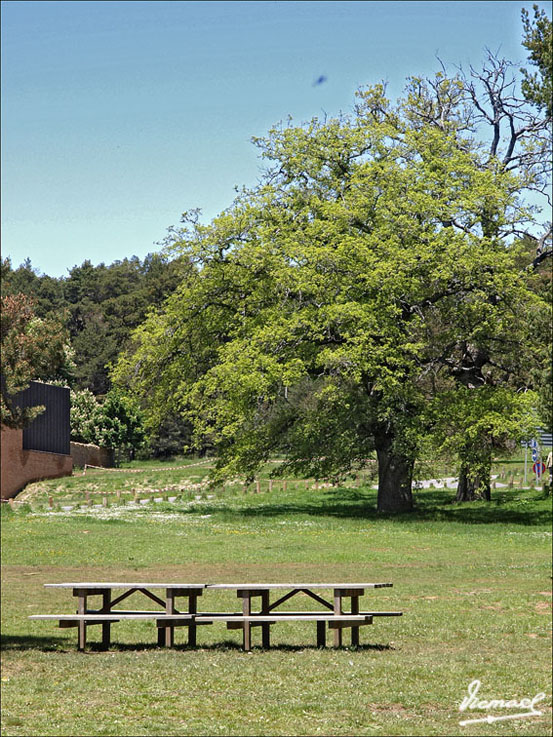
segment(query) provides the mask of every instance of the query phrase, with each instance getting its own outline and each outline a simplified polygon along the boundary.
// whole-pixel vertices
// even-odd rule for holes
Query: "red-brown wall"
[[[23,449],[23,431],[9,428],[1,427],[1,499],[13,498],[27,483],[47,478],[55,478],[71,475],[73,464],[71,456],[40,451]]]
[[[73,466],[84,467],[85,465],[110,468],[114,466],[114,451],[109,449],[103,448],[93,444],[86,444],[70,441],[70,453],[73,460]]]

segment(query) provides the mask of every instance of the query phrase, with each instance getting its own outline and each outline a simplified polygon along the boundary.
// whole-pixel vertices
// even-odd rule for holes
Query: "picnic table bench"
[[[66,583],[44,584],[49,588],[70,588],[77,599],[77,612],[70,614],[41,614],[29,616],[33,620],[58,620],[60,628],[73,627],[78,628],[78,650],[84,650],[86,646],[86,628],[92,625],[102,625],[102,648],[109,649],[111,624],[127,620],[155,620],[158,632],[158,645],[170,647],[174,646],[174,632],[176,627],[188,627],[188,646],[196,646],[197,627],[224,621],[228,629],[243,629],[243,650],[250,651],[252,646],[252,627],[261,626],[262,647],[270,647],[270,626],[279,622],[300,621],[315,621],[317,628],[317,646],[326,646],[326,627],[334,632],[333,640],[335,648],[342,646],[342,629],[351,628],[351,645],[359,645],[359,627],[373,623],[373,617],[402,616],[402,611],[360,611],[359,600],[367,589],[391,587],[392,583],[248,583],[228,584],[192,583],[74,582]],[[242,602],[242,612],[198,611],[198,598],[208,591],[219,591],[233,590]],[[140,592],[158,605],[162,610],[119,610],[114,607],[136,592]],[[278,609],[283,603],[300,593],[306,595],[324,607],[322,611],[290,611]],[[92,596],[102,596],[101,607],[89,608],[88,598]],[[327,600],[314,591],[321,589],[332,590],[332,601]],[[176,609],[175,602],[179,598],[187,599],[185,610]],[[260,599],[260,608],[254,612],[252,608],[252,599]],[[349,611],[344,611],[344,599],[350,599]],[[281,595],[270,602],[271,590]],[[123,594],[113,597],[113,591],[124,589]]]

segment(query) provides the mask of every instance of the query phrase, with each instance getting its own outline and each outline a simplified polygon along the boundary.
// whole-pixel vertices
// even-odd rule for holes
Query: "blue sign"
[[[534,437],[530,442],[530,447],[531,447],[535,449],[539,446],[538,445],[537,441]]]
[[[536,449],[533,449],[532,452],[532,461],[537,461],[538,457],[538,453]]]

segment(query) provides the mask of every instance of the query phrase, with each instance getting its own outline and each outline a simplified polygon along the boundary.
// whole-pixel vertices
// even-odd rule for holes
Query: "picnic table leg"
[[[261,625],[262,633],[262,648],[270,648],[270,624],[266,623]],[[261,613],[268,613],[269,609],[269,591],[262,592],[261,601]]]
[[[188,630],[188,644],[191,648],[196,646],[196,639],[197,627],[194,625],[189,625]],[[188,613],[197,613],[197,595],[194,593],[190,593],[189,598],[189,604]]]
[[[334,615],[342,615],[342,596],[334,592]],[[342,647],[342,628],[334,628],[334,647]]]
[[[351,629],[351,642],[352,646],[359,646],[359,632],[360,628],[353,626]],[[351,596],[351,614],[359,614],[359,596]]]
[[[86,646],[86,624],[84,620],[79,620],[78,625],[78,651],[84,651]],[[87,599],[87,595],[79,592],[78,597],[78,614],[85,614],[86,610]]]
[[[248,620],[243,623],[243,647],[244,651],[251,651],[251,624]],[[242,597],[242,607],[244,616],[251,616],[251,598],[249,594],[247,594]]]
[[[316,626],[317,624],[317,647],[324,648],[326,645],[326,623],[323,621],[317,621]]]
[[[173,647],[174,643],[174,626],[169,625],[164,628],[165,630],[165,643],[164,643],[166,647]],[[169,588],[166,592],[166,614],[174,614],[174,598],[173,591]]]
[[[110,644],[110,622],[102,623],[102,648],[108,651]],[[102,594],[102,612],[109,612],[111,604],[110,601],[111,597],[109,589]]]
[[[158,647],[163,647],[165,644],[165,627],[158,627],[157,630],[157,640]]]

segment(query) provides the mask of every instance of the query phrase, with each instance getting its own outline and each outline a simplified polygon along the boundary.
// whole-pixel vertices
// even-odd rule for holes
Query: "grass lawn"
[[[154,463],[150,476],[97,472],[33,486],[27,495],[32,507],[2,508],[2,735],[549,735],[551,731],[551,499],[538,490],[494,489],[492,503],[452,504],[453,491],[433,489],[417,492],[417,511],[394,518],[375,514],[375,492],[367,488],[305,488],[304,482],[258,494],[243,494],[239,486],[210,494],[199,487],[206,472],[202,466],[156,474]],[[379,619],[361,630],[361,647],[317,650],[314,623],[276,624],[272,629],[272,649],[241,652],[241,633],[218,624],[199,628],[197,649],[185,647],[186,629],[176,630],[176,649],[157,649],[154,623],[121,622],[112,628],[113,645],[107,653],[94,648],[101,628],[89,629],[90,651],[77,653],[75,629],[58,629],[55,622],[31,622],[26,615],[75,610],[70,590],[44,589],[44,582],[137,579],[147,581],[393,581],[394,587],[365,594],[371,608],[403,610],[403,618]],[[459,720],[518,711],[502,709],[459,712],[459,706],[474,679],[481,680],[481,699],[522,699],[544,692],[547,697],[537,705],[543,716],[462,727]],[[176,500],[130,504],[132,491],[154,484],[158,495]],[[210,593],[209,607],[236,608],[239,602],[231,592]],[[86,488],[108,496],[108,508],[94,500],[85,507]],[[128,489],[126,504],[116,504],[116,490]],[[292,607],[308,606],[308,600],[297,596]],[[55,509],[49,510],[48,496],[54,497]],[[254,643],[260,643],[260,632],[254,629]],[[74,508],[61,508],[69,499]]]

